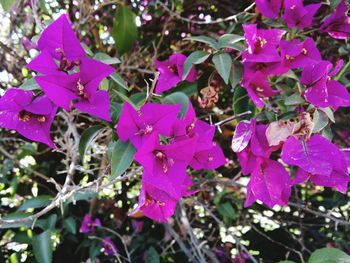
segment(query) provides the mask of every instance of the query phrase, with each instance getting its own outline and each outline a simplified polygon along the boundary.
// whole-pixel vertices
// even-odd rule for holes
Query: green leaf
[[[226,84],[228,84],[232,63],[231,56],[226,53],[219,53],[215,55],[214,55],[212,59],[216,69]]]
[[[231,87],[234,89],[240,82],[242,77],[243,72],[243,68],[241,63],[234,62],[232,65],[231,71],[230,74],[230,79],[229,79]]]
[[[335,123],[334,113],[333,112],[331,108],[329,107],[325,108],[320,108],[318,109],[325,113],[330,120],[334,123]]]
[[[319,249],[312,253],[308,261],[308,263],[339,263],[344,262],[342,263],[350,262],[350,256],[348,255],[344,252],[336,248],[322,248],[324,249]]]
[[[226,203],[219,204],[218,209],[219,213],[224,217],[230,218],[234,219],[235,217],[235,211],[231,204],[228,202],[224,202]]]
[[[26,80],[23,84],[19,86],[20,89],[25,90],[36,90],[41,89],[39,85],[37,83],[34,78],[29,78],[31,79]]]
[[[158,253],[154,247],[150,247],[147,252],[147,254],[146,263],[160,263],[160,257]]]
[[[124,102],[129,102],[134,108],[138,108],[130,98],[121,92],[115,89],[112,89],[112,91],[118,95]]]
[[[35,222],[35,227],[38,227],[44,230],[50,229],[54,229],[57,221],[57,215],[55,214],[53,214],[48,217],[49,218],[44,219],[40,219]]]
[[[182,92],[175,92],[171,94],[166,96],[163,101],[165,102],[163,103],[174,104],[181,104],[182,106],[180,113],[181,116],[185,116],[189,106],[189,98]]]
[[[100,52],[99,52],[94,55],[94,59],[98,60],[106,64],[110,65],[114,64],[118,64],[122,62],[118,59],[119,58],[109,56],[108,54]]]
[[[202,51],[195,51],[188,56],[184,63],[182,78],[182,80],[185,80],[191,69],[193,65],[199,64],[204,62],[210,55],[208,52]]]
[[[24,211],[30,208],[35,208],[46,207],[51,202],[52,198],[52,196],[47,195],[43,195],[41,196],[35,197],[25,201],[24,202],[18,209],[18,211]]]
[[[95,126],[90,127],[84,131],[80,139],[79,146],[79,153],[82,160],[83,160],[84,157],[88,149],[88,148],[93,141],[101,130],[105,127],[101,125],[97,125]]]
[[[190,40],[203,43],[210,45],[212,48],[217,49],[218,49],[218,44],[216,40],[210,37],[206,36],[192,36],[194,37],[185,38],[185,40]]]
[[[87,55],[88,54],[89,56],[93,56],[94,55],[92,51],[85,43],[81,43],[81,44],[83,48]]]
[[[52,231],[48,230],[38,235],[34,236],[32,240],[32,244],[35,257],[38,263],[51,263],[52,261],[52,249],[51,236],[51,232]]]
[[[136,24],[136,16],[128,6],[120,5],[117,12],[114,22],[113,29],[113,37],[117,50],[122,54],[132,49],[134,43],[137,39],[138,35],[138,30]]]
[[[9,11],[12,6],[16,1],[14,0],[0,0],[0,3],[4,10],[4,11],[8,12],[6,11]]]
[[[221,36],[218,41],[218,48],[232,48],[236,46],[234,44],[242,40],[244,40],[244,37],[239,35],[231,34],[225,34]]]
[[[136,154],[136,148],[132,145],[133,144],[129,141],[125,143],[120,140],[118,140],[118,141],[114,143],[112,152],[111,169],[111,177],[112,179],[117,177],[123,174],[130,166],[134,158],[135,152]]]
[[[12,213],[4,216],[0,219],[7,220],[13,220],[22,219],[27,217],[32,214],[30,213],[18,212],[14,212],[16,213]],[[1,225],[0,223],[0,229],[14,228],[23,227],[30,227],[32,223],[32,221],[29,221],[29,222],[13,224],[9,225]]]
[[[63,222],[64,227],[69,233],[76,234],[76,220],[75,222],[74,218],[70,217],[66,219]]]
[[[128,91],[130,90],[128,86],[127,86],[125,82],[119,74],[115,72],[116,73],[114,73],[111,75],[110,76],[113,81],[115,81],[116,84],[124,89]]]
[[[305,100],[298,94],[294,94],[290,95],[290,96],[286,98],[284,102],[286,106],[291,106],[305,103]]]
[[[233,106],[234,114],[239,114],[250,110],[252,113],[251,117],[252,115],[253,117],[256,109],[256,108],[252,102],[251,102],[245,89],[239,86],[234,90],[233,101]],[[247,116],[243,119],[249,119],[250,117],[251,116]]]
[[[312,132],[315,133],[317,133],[324,129],[327,125],[328,125],[329,121],[328,117],[323,111],[315,110],[313,117],[314,127]]]

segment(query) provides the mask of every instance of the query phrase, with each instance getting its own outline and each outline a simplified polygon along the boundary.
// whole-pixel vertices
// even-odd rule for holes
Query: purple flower
[[[93,221],[89,214],[86,214],[84,217],[83,221],[80,228],[80,232],[85,233],[93,233],[96,226],[102,226],[100,219],[97,218],[94,220]]]
[[[195,151],[192,159],[189,164],[192,168],[196,170],[205,169],[209,170],[218,168],[226,163],[226,159],[221,148],[213,141],[214,136],[215,132],[215,126],[210,125],[207,123],[196,118],[196,114],[190,101],[189,102],[189,106],[185,116],[174,124],[174,130],[175,141],[179,141],[186,140],[190,138],[197,137],[197,142],[195,147]]]
[[[22,39],[22,44],[24,48],[24,49],[28,51],[32,49],[36,49],[37,47],[37,45],[27,37],[25,35]]]
[[[66,110],[69,110],[74,107],[81,111],[92,115],[111,122],[109,108],[110,108],[109,95],[107,91],[103,90],[98,90],[99,83],[106,77],[114,72],[114,68],[96,60],[88,58],[81,59],[80,72],[69,75],[58,75],[38,76],[34,78],[48,97],[57,105]]]
[[[232,148],[237,154],[238,159],[241,165],[242,170],[242,174],[246,175],[254,171],[259,165],[259,159],[261,158],[268,159],[272,152],[278,149],[278,146],[270,147],[266,137],[266,133],[267,125],[256,124],[256,120],[254,119],[250,121],[242,121],[237,125],[235,133],[232,142]]]
[[[169,217],[173,215],[176,207],[176,200],[169,196],[169,195],[166,191],[160,190],[148,184],[143,181],[139,197],[138,205],[135,210],[131,212],[130,216],[135,217],[146,216],[154,220],[166,223]]]
[[[30,140],[44,143],[52,148],[56,148],[50,137],[50,128],[56,113],[57,109],[46,96],[35,97],[33,91],[27,91],[15,88],[10,88],[0,99],[0,126],[7,129],[11,129],[15,130],[22,135]]]
[[[300,150],[294,149],[301,146],[297,145],[304,142],[295,142],[295,139],[285,147],[290,147],[291,143],[294,151],[290,153],[286,150],[283,157],[289,161],[290,154],[296,154],[296,164],[299,168],[293,181],[293,185],[302,183],[309,180],[316,185],[335,188],[338,191],[345,194],[348,188],[348,184],[350,181],[350,177],[348,173],[348,167],[345,154],[336,146],[320,135],[314,135],[309,141],[305,143],[304,149],[305,153],[300,155]],[[301,160],[307,159],[304,166],[301,165]],[[318,145],[318,155],[314,154],[317,150],[317,143]],[[305,167],[308,163],[312,163],[310,167]],[[318,158],[321,155],[328,157]],[[316,167],[320,169],[315,169]],[[306,154],[307,151],[308,157]]]
[[[316,46],[315,42],[311,38],[307,37],[304,42],[300,42],[300,41],[296,39],[291,42],[282,40],[280,43],[280,47],[282,60],[283,65],[292,69],[299,68],[305,68],[305,67],[318,62],[321,61],[321,56],[319,51]]]
[[[244,36],[246,40],[247,44],[247,50],[242,54],[243,62],[280,62],[280,57],[277,51],[277,48],[281,39],[285,32],[284,30],[274,29],[264,30],[266,29],[257,29],[257,24],[251,24],[247,25],[243,25],[244,32]]]
[[[131,220],[132,227],[135,231],[136,233],[140,233],[142,231],[144,224],[144,222],[142,221],[135,220]]]
[[[284,162],[290,165],[295,165],[312,174],[328,175],[332,172],[333,166],[333,158],[335,158],[338,150],[336,146],[326,139],[320,135],[314,135],[307,141],[299,140],[293,136],[288,139],[284,144],[282,150],[281,157]]]
[[[165,61],[161,61],[155,60],[155,64],[157,69],[160,73],[157,84],[155,89],[157,93],[161,93],[174,87],[180,82],[182,81],[183,65],[186,59],[186,56],[182,54],[173,54]],[[190,71],[185,81],[194,82],[197,74],[194,66]]]
[[[278,18],[279,14],[282,4],[282,0],[256,0],[255,2],[257,7],[263,16],[264,16],[268,18],[274,19]]]
[[[344,86],[337,81],[331,79],[339,70],[342,64],[342,61],[339,62],[333,71],[331,71],[332,67],[331,63],[327,61],[321,61],[317,63],[307,66],[303,71],[301,77],[301,83],[307,87],[303,95],[304,95],[307,101],[318,107],[327,107],[331,106],[336,109],[342,106],[350,106],[350,95]]]
[[[151,104],[147,104],[143,105],[139,111],[136,111],[130,104],[126,102],[123,106],[122,112],[118,123],[116,127],[118,135],[122,141],[130,140],[136,147],[140,147],[145,140],[152,134],[156,132],[163,136],[171,136],[173,124],[177,121],[177,116],[181,108],[181,105],[171,105]]]
[[[175,141],[169,144],[160,144],[159,140],[159,136],[156,132],[150,135],[148,140],[144,142],[135,155],[135,160],[139,162],[144,168],[146,172],[143,176],[143,181],[157,188],[167,192],[172,198],[177,199],[182,198],[182,190],[180,186],[183,184],[187,175],[186,170],[187,165],[193,158],[197,140],[196,136],[185,140]]]
[[[117,254],[118,252],[118,250],[116,246],[110,237],[104,237],[102,241],[103,252],[108,256],[112,256]]]
[[[68,64],[73,63],[81,58],[86,57],[85,52],[81,45],[72,28],[68,19],[68,14],[63,14],[43,31],[37,45],[39,50],[43,51],[46,50],[50,53],[51,56],[62,63],[66,63]]]
[[[291,28],[297,27],[300,29],[306,28],[311,26],[313,21],[314,16],[319,8],[320,8],[321,4],[312,4],[305,6],[303,5],[303,1],[301,0],[285,0],[284,3],[284,9],[285,7],[284,13],[282,17],[284,21],[285,21],[288,27]]]
[[[258,161],[259,165],[253,170],[251,175],[250,180],[247,186],[247,199],[245,202],[244,206],[247,207],[257,200],[261,201],[270,208],[272,208],[276,205],[287,205],[288,201],[291,191],[291,185],[289,175],[285,169],[279,162],[267,159],[261,159],[261,157]]]
[[[279,93],[279,91],[275,90],[273,90],[269,83],[268,78],[268,76],[259,71],[254,72],[246,70],[245,69],[242,81],[242,86],[246,89],[248,94],[250,98],[257,107],[261,107],[265,106],[264,98],[265,99],[272,97]]]
[[[321,31],[326,32],[332,37],[336,39],[346,39],[350,37],[350,19],[347,15],[347,11],[348,9],[347,5],[344,0],[341,0],[336,9],[334,13],[326,18],[320,27]]]

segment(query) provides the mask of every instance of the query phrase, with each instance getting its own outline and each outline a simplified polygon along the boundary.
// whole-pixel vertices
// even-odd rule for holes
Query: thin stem
[[[215,126],[220,126],[227,123],[239,118],[244,117],[251,114],[253,112],[249,111],[247,111],[236,115],[234,115],[230,117],[216,123],[215,122]]]

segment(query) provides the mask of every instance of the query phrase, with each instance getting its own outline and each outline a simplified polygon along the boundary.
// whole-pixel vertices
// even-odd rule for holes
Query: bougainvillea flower
[[[282,63],[282,59],[278,60],[280,61],[268,63],[270,62],[244,62],[243,64],[244,72],[254,72],[258,71],[262,73],[262,74],[266,76],[273,75],[280,75],[284,74],[288,72],[290,68]]]
[[[265,160],[261,159],[259,160],[260,164],[254,170],[251,175],[250,180],[247,186],[247,199],[244,205],[245,207],[249,206],[254,202],[258,200],[262,202],[270,208],[272,208],[276,205],[287,205],[291,191],[291,184],[288,172],[285,169],[279,162],[267,159]]]
[[[232,142],[232,148],[236,153],[242,169],[242,174],[246,175],[250,173],[256,169],[261,163],[259,160],[260,158],[268,159],[272,152],[278,149],[276,146],[272,147],[269,146],[266,136],[267,125],[256,124],[256,120],[252,119],[251,121],[241,121],[238,125],[235,132]]]
[[[43,50],[40,54],[27,65],[27,68],[31,70],[36,71],[42,74],[49,75],[64,75],[67,73],[63,71],[62,71],[57,64],[56,64],[51,55],[47,50]]]
[[[336,8],[333,14],[332,14],[325,19],[320,28],[322,32],[327,32],[330,36],[336,39],[346,39],[350,37],[350,19],[347,15],[347,11],[348,9],[347,5],[344,0],[341,0],[337,7]]]
[[[336,158],[339,158],[340,153],[338,147],[333,144],[325,138],[320,135],[314,135],[307,141],[299,140],[293,136],[288,139],[284,144],[282,150],[281,157],[283,161],[287,164],[297,166],[301,168],[305,171],[311,174],[315,174],[329,176],[334,168],[334,163]]]
[[[157,93],[161,93],[174,87],[180,82],[182,81],[183,65],[186,59],[186,56],[182,54],[172,54],[166,61],[161,61],[155,60],[155,64],[157,69],[160,73],[156,86],[155,90]],[[192,67],[187,77],[186,76],[186,81],[193,82],[195,81],[197,73],[194,67]]]
[[[319,61],[321,62],[305,67],[302,73],[301,79],[301,83],[307,87],[304,93],[306,100],[316,106],[321,107],[327,107],[331,106],[336,109],[342,106],[350,106],[350,94],[342,84],[330,78],[336,74],[340,67],[337,65],[335,70],[331,71],[332,67],[331,63],[327,61]]]
[[[209,170],[215,169],[225,164],[226,163],[226,159],[220,146],[215,143],[216,142],[211,142],[212,146],[211,148],[203,150],[197,151],[195,153],[190,163],[189,163],[192,168],[196,170],[204,169]],[[210,145],[210,142],[207,143]]]
[[[37,46],[40,51],[47,50],[51,55],[54,58],[61,61],[63,60],[67,60],[67,62],[72,62],[78,59],[83,58],[86,56],[85,52],[74,32],[69,22],[67,14],[62,14],[59,18],[52,23],[42,32],[41,36],[38,41]]]
[[[164,191],[158,189],[148,184],[143,181],[139,197],[138,206],[131,212],[130,216],[135,217],[146,216],[152,219],[157,221],[166,223],[169,217],[173,215],[176,207],[176,200],[172,198]]]
[[[122,141],[131,140],[135,147],[140,147],[145,140],[147,140],[152,133],[156,132],[163,136],[171,136],[174,123],[178,120],[177,117],[179,112],[181,108],[181,105],[152,104],[148,103],[142,106],[140,110],[136,111],[130,104],[126,102],[123,106],[122,112],[118,123],[116,127],[118,135]]]
[[[80,228],[80,232],[85,233],[93,233],[96,226],[102,226],[100,219],[97,218],[94,220],[93,221],[89,214],[86,214],[84,217],[82,224]]]
[[[0,126],[7,129],[11,129],[15,130],[22,135],[30,140],[45,143],[51,148],[55,148],[50,136],[50,128],[56,113],[57,109],[46,96],[34,97],[34,93],[31,91],[27,91],[15,88],[10,88],[0,99]]]
[[[277,51],[277,47],[282,37],[285,32],[284,30],[274,29],[264,30],[266,29],[257,29],[257,24],[251,24],[247,25],[243,25],[244,32],[244,36],[246,40],[247,44],[247,50],[242,54],[243,62],[276,62],[280,61],[280,57]]]
[[[298,184],[303,182],[309,179],[313,183],[316,185],[334,188],[339,192],[346,193],[348,188],[348,184],[350,180],[350,177],[348,173],[348,164],[344,152],[339,149],[334,145],[332,143],[332,156],[329,158],[332,158],[332,163],[333,167],[332,171],[329,175],[313,174],[305,171],[299,168],[297,172],[296,176],[293,181],[293,184]]]
[[[118,252],[118,250],[116,246],[110,237],[106,237],[101,241],[102,243],[103,253],[104,253],[108,256],[112,256],[117,254]]]
[[[57,105],[68,111],[73,107],[78,109],[81,111],[105,120],[110,122],[110,105],[108,92],[103,90],[98,90],[99,84],[103,79],[114,72],[114,68],[94,59],[87,58],[83,58],[80,67],[80,72],[69,75],[56,75],[38,76],[34,78],[48,97]]]
[[[299,68],[305,68],[305,67],[318,62],[321,61],[321,56],[319,51],[316,46],[315,42],[311,38],[307,37],[304,42],[300,42],[300,41],[296,39],[291,42],[282,40],[280,44],[281,55],[283,63],[283,65],[288,67],[292,69]]]
[[[320,8],[321,4],[312,4],[305,6],[303,4],[303,0],[285,0],[284,3],[284,7],[285,7],[283,16],[282,17],[283,19],[286,23],[289,28],[292,28],[297,27],[301,29],[312,26],[313,19],[318,9]]]
[[[263,16],[264,16],[268,18],[274,19],[278,18],[279,14],[282,4],[282,0],[256,0],[255,2],[257,7]]]
[[[240,152],[244,150],[248,145],[255,129],[256,121],[254,118],[253,120],[249,121],[244,120],[239,122],[237,126],[236,127],[234,135],[232,139],[232,142],[231,147],[234,152]]]
[[[197,137],[195,136],[186,140],[176,141],[169,144],[163,145],[159,143],[159,137],[157,133],[153,133],[142,145],[135,155],[135,160],[143,166],[146,172],[143,176],[143,180],[148,184],[152,185],[152,186],[167,192],[172,197],[176,199],[181,198],[182,194],[181,195],[182,190],[180,186],[182,185],[187,175],[186,172],[186,167],[193,157],[197,140]]]
[[[269,83],[268,78],[268,76],[259,71],[254,72],[246,71],[245,71],[243,76],[242,85],[247,91],[248,94],[250,98],[257,107],[261,107],[265,106],[265,103],[263,99],[268,99],[266,98],[272,97],[279,93],[279,91],[275,90],[273,90]]]
[[[182,141],[192,137],[197,137],[197,140],[193,157],[189,164],[192,168],[197,170],[204,169],[215,169],[225,164],[226,163],[226,159],[220,146],[216,144],[213,140],[215,132],[215,126],[209,124],[196,118],[196,114],[190,101],[189,100],[188,109],[184,117],[176,122],[175,122],[172,136],[176,137],[175,141]]]

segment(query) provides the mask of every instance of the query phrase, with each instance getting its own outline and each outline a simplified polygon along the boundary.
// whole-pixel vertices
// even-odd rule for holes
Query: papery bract
[[[317,48],[315,42],[311,38],[307,37],[304,42],[300,42],[300,41],[296,39],[291,42],[282,40],[280,44],[281,56],[283,61],[283,65],[288,67],[292,69],[299,68],[305,68],[305,67],[318,62],[322,59],[319,51]]]
[[[301,79],[301,83],[307,87],[304,93],[305,98],[314,105],[320,107],[327,107],[331,106],[336,109],[342,106],[350,106],[350,95],[344,86],[337,81],[331,80],[331,76],[335,75],[339,67],[336,67],[335,70],[331,71],[332,67],[331,63],[327,61],[321,61],[317,63],[306,67],[305,68],[302,73]]]
[[[180,186],[182,185],[187,175],[186,170],[187,165],[193,159],[196,143],[198,138],[195,136],[186,140],[176,141],[170,144],[162,145],[159,142],[159,137],[157,133],[154,133],[150,135],[149,139],[144,142],[135,155],[135,160],[139,162],[144,168],[146,172],[143,177],[143,181],[157,188],[167,192],[172,198],[179,199],[182,195]]]
[[[303,0],[284,0],[284,13],[282,17],[283,19],[286,23],[289,28],[292,28],[297,27],[301,29],[312,26],[313,19],[318,9],[320,8],[321,4],[312,4],[305,6],[303,4]]]
[[[182,81],[183,65],[186,59],[186,56],[182,54],[172,54],[167,60],[163,61],[155,60],[155,64],[157,69],[160,73],[156,86],[155,90],[157,93],[161,93],[174,87],[180,82]],[[194,67],[192,67],[187,77],[186,76],[186,81],[193,82],[195,81],[197,73]]]
[[[253,72],[248,71],[244,71],[243,79],[242,82],[242,86],[246,89],[248,94],[250,98],[254,103],[257,107],[263,107],[265,104],[263,100],[274,96],[280,92],[276,90],[273,90],[269,83],[268,78],[268,76],[259,71]]]
[[[332,172],[333,168],[334,158],[337,158],[339,149],[333,144],[325,138],[320,135],[314,135],[307,141],[299,140],[293,136],[288,139],[284,144],[282,149],[281,158],[286,164],[293,165],[297,166],[308,172],[312,174],[316,174],[328,176]]]
[[[85,233],[93,233],[96,226],[102,226],[100,219],[97,218],[94,220],[93,221],[89,214],[86,214],[84,217],[83,221],[80,228],[80,232]]]
[[[287,205],[288,201],[291,191],[291,185],[289,175],[285,169],[278,161],[259,159],[259,163],[254,170],[251,175],[250,180],[247,187],[247,199],[244,205],[246,207],[250,205],[257,200],[260,200],[270,208],[272,208],[276,205]]]
[[[111,121],[109,112],[110,106],[109,95],[107,91],[103,90],[98,90],[99,85],[102,80],[114,72],[114,68],[94,59],[87,58],[83,58],[80,67],[80,72],[69,75],[58,75],[38,76],[34,78],[48,97],[57,105],[68,111],[73,107],[91,115],[98,117],[107,121]]]
[[[70,61],[85,57],[85,52],[81,45],[72,28],[68,19],[68,14],[63,14],[52,23],[42,32],[41,36],[38,41],[37,46],[40,51],[47,50],[51,55],[53,57],[58,60],[61,60],[63,57]]]
[[[131,212],[130,216],[135,217],[146,216],[152,219],[157,221],[166,223],[169,217],[173,215],[176,207],[176,200],[169,196],[165,191],[157,189],[151,185],[147,184],[148,183],[143,182],[140,192],[138,205],[135,210]]]
[[[140,147],[145,140],[147,140],[152,133],[156,132],[163,136],[171,136],[174,123],[178,120],[177,116],[181,108],[181,105],[152,104],[146,104],[137,112],[127,101],[123,106],[122,112],[118,123],[116,127],[118,135],[123,141],[131,140],[135,147]]]
[[[108,256],[112,256],[118,254],[118,250],[116,246],[110,237],[106,237],[104,238],[103,238],[101,242],[102,242],[103,252]]]
[[[243,62],[276,62],[280,61],[280,57],[277,51],[277,47],[281,39],[285,32],[284,30],[274,29],[267,29],[269,30],[261,29],[257,29],[257,24],[251,24],[249,25],[243,25],[244,32],[244,36],[246,40],[247,44],[247,50],[242,53]]]
[[[326,32],[332,37],[336,39],[346,39],[350,37],[350,19],[347,15],[347,11],[348,9],[347,5],[344,0],[341,0],[335,10],[334,13],[327,17],[324,21],[320,27],[321,31]]]
[[[262,15],[268,18],[274,19],[278,18],[279,14],[282,4],[282,0],[256,0],[255,3]]]
[[[234,135],[232,139],[232,142],[231,147],[234,152],[240,152],[245,149],[248,145],[255,129],[256,121],[254,118],[253,120],[249,121],[241,121],[237,124]]]
[[[31,140],[47,144],[50,148],[55,148],[50,136],[50,128],[56,113],[57,109],[46,96],[34,97],[34,93],[31,91],[27,91],[15,88],[10,88],[0,99],[0,126],[7,129],[13,129],[25,137]]]

